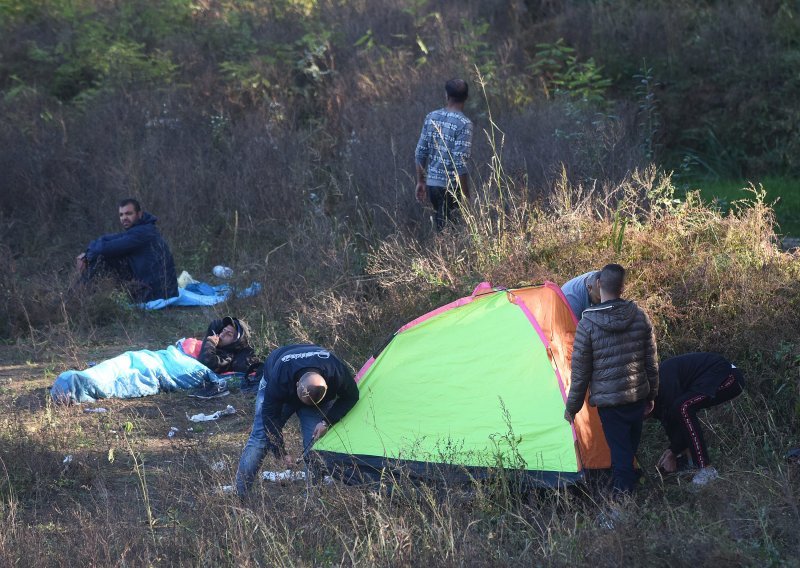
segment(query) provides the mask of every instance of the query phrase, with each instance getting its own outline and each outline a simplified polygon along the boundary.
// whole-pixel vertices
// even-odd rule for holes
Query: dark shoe
[[[676,473],[695,472],[698,470],[692,459],[688,457],[681,453],[677,458],[677,468]]]
[[[231,394],[225,381],[221,382],[222,383],[209,382],[194,391],[188,396],[206,400],[223,397]]]

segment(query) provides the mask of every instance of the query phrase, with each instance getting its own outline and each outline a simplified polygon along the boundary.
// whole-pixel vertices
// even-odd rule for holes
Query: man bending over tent
[[[581,319],[583,311],[601,302],[599,285],[600,271],[590,271],[574,278],[570,280],[561,287],[569,305],[577,319]]]
[[[572,356],[572,380],[566,404],[565,419],[571,423],[584,404],[586,390],[590,391],[589,403],[597,407],[603,429],[611,453],[613,490],[615,494],[632,493],[635,487],[636,475],[633,464],[640,440],[644,415],[651,410],[658,391],[658,373],[656,344],[651,322],[646,314],[634,302],[621,299],[624,286],[625,269],[617,264],[609,264],[602,269],[599,280],[601,303],[584,311],[577,327]]]
[[[733,399],[743,392],[744,382],[743,374],[729,361],[716,353],[690,353],[671,358],[661,363],[659,370],[660,384],[658,396],[651,416],[660,420],[670,441],[670,446],[661,457],[658,464],[665,471],[671,473],[679,470],[679,460],[683,461],[686,453],[690,453],[694,464],[699,470],[692,479],[694,484],[703,485],[718,477],[718,471],[711,465],[697,414],[700,409],[709,408]]]
[[[344,363],[327,350],[319,346],[306,344],[283,346],[270,353],[264,365],[263,374],[256,399],[254,422],[251,433],[241,456],[236,477],[237,493],[244,498],[252,485],[260,465],[268,450],[277,458],[283,458],[288,466],[297,462],[286,453],[282,431],[284,425],[293,414],[298,414],[302,433],[304,458],[315,440],[323,436],[331,425],[337,422],[350,411],[359,399],[359,392],[353,376]]]

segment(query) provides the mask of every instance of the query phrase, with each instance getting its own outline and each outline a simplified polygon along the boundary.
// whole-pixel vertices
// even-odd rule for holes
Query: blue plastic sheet
[[[185,288],[178,288],[179,295],[173,298],[153,300],[149,302],[138,304],[140,308],[148,310],[157,310],[172,306],[211,306],[226,301],[233,293],[233,288],[227,284],[212,286],[206,283],[199,282],[191,284]],[[235,293],[238,298],[250,297],[256,295],[260,292],[262,287],[260,283],[254,282],[248,287]]]

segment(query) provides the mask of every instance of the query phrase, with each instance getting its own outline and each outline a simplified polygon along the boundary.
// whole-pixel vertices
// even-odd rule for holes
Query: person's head
[[[241,339],[244,333],[242,324],[238,319],[227,316],[221,320],[221,324],[217,322],[216,329],[210,330],[218,335],[219,339],[217,345],[220,347],[226,347],[235,343]]]
[[[302,375],[297,384],[297,396],[303,404],[310,406],[317,406],[323,399],[327,392],[327,384],[324,378],[318,372],[312,371],[308,371]]]
[[[128,229],[142,218],[143,213],[140,204],[137,200],[130,198],[126,198],[119,202],[119,220],[124,229]]]
[[[463,79],[453,79],[446,81],[445,88],[448,101],[455,103],[464,103],[468,97],[468,85]]]
[[[587,278],[586,284],[587,288],[587,292],[589,296],[591,304],[599,304],[601,301],[601,297],[599,280],[600,280],[601,271],[596,271]]]
[[[608,264],[601,269],[599,281],[601,296],[604,301],[620,298],[624,290],[625,270],[620,264]]]

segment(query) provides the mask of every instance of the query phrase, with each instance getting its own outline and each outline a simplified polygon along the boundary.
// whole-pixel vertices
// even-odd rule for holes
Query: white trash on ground
[[[96,408],[86,408],[84,409],[84,413],[106,413],[107,409],[102,407],[98,407]]]
[[[70,455],[65,456],[65,457],[62,463],[66,464],[70,464],[73,460],[73,455],[70,454]]]
[[[170,428],[170,430],[167,435],[170,438],[174,437],[177,432],[179,432],[179,429],[176,427],[174,426]]]
[[[225,279],[233,277],[233,269],[229,267],[221,265],[214,266],[212,271],[213,275],[219,278],[223,278]]]
[[[236,411],[234,407],[228,404],[224,410],[217,411],[211,414],[207,415],[203,413],[195,414],[190,417],[187,413],[187,417],[190,421],[195,422],[215,421],[223,416],[235,414]]]
[[[287,469],[281,472],[273,471],[266,471],[262,472],[261,476],[263,480],[275,482],[280,481],[304,481],[306,477],[305,471],[294,471]]]
[[[219,461],[212,464],[211,465],[211,470],[217,472],[221,472],[225,470],[226,465],[224,461]]]

